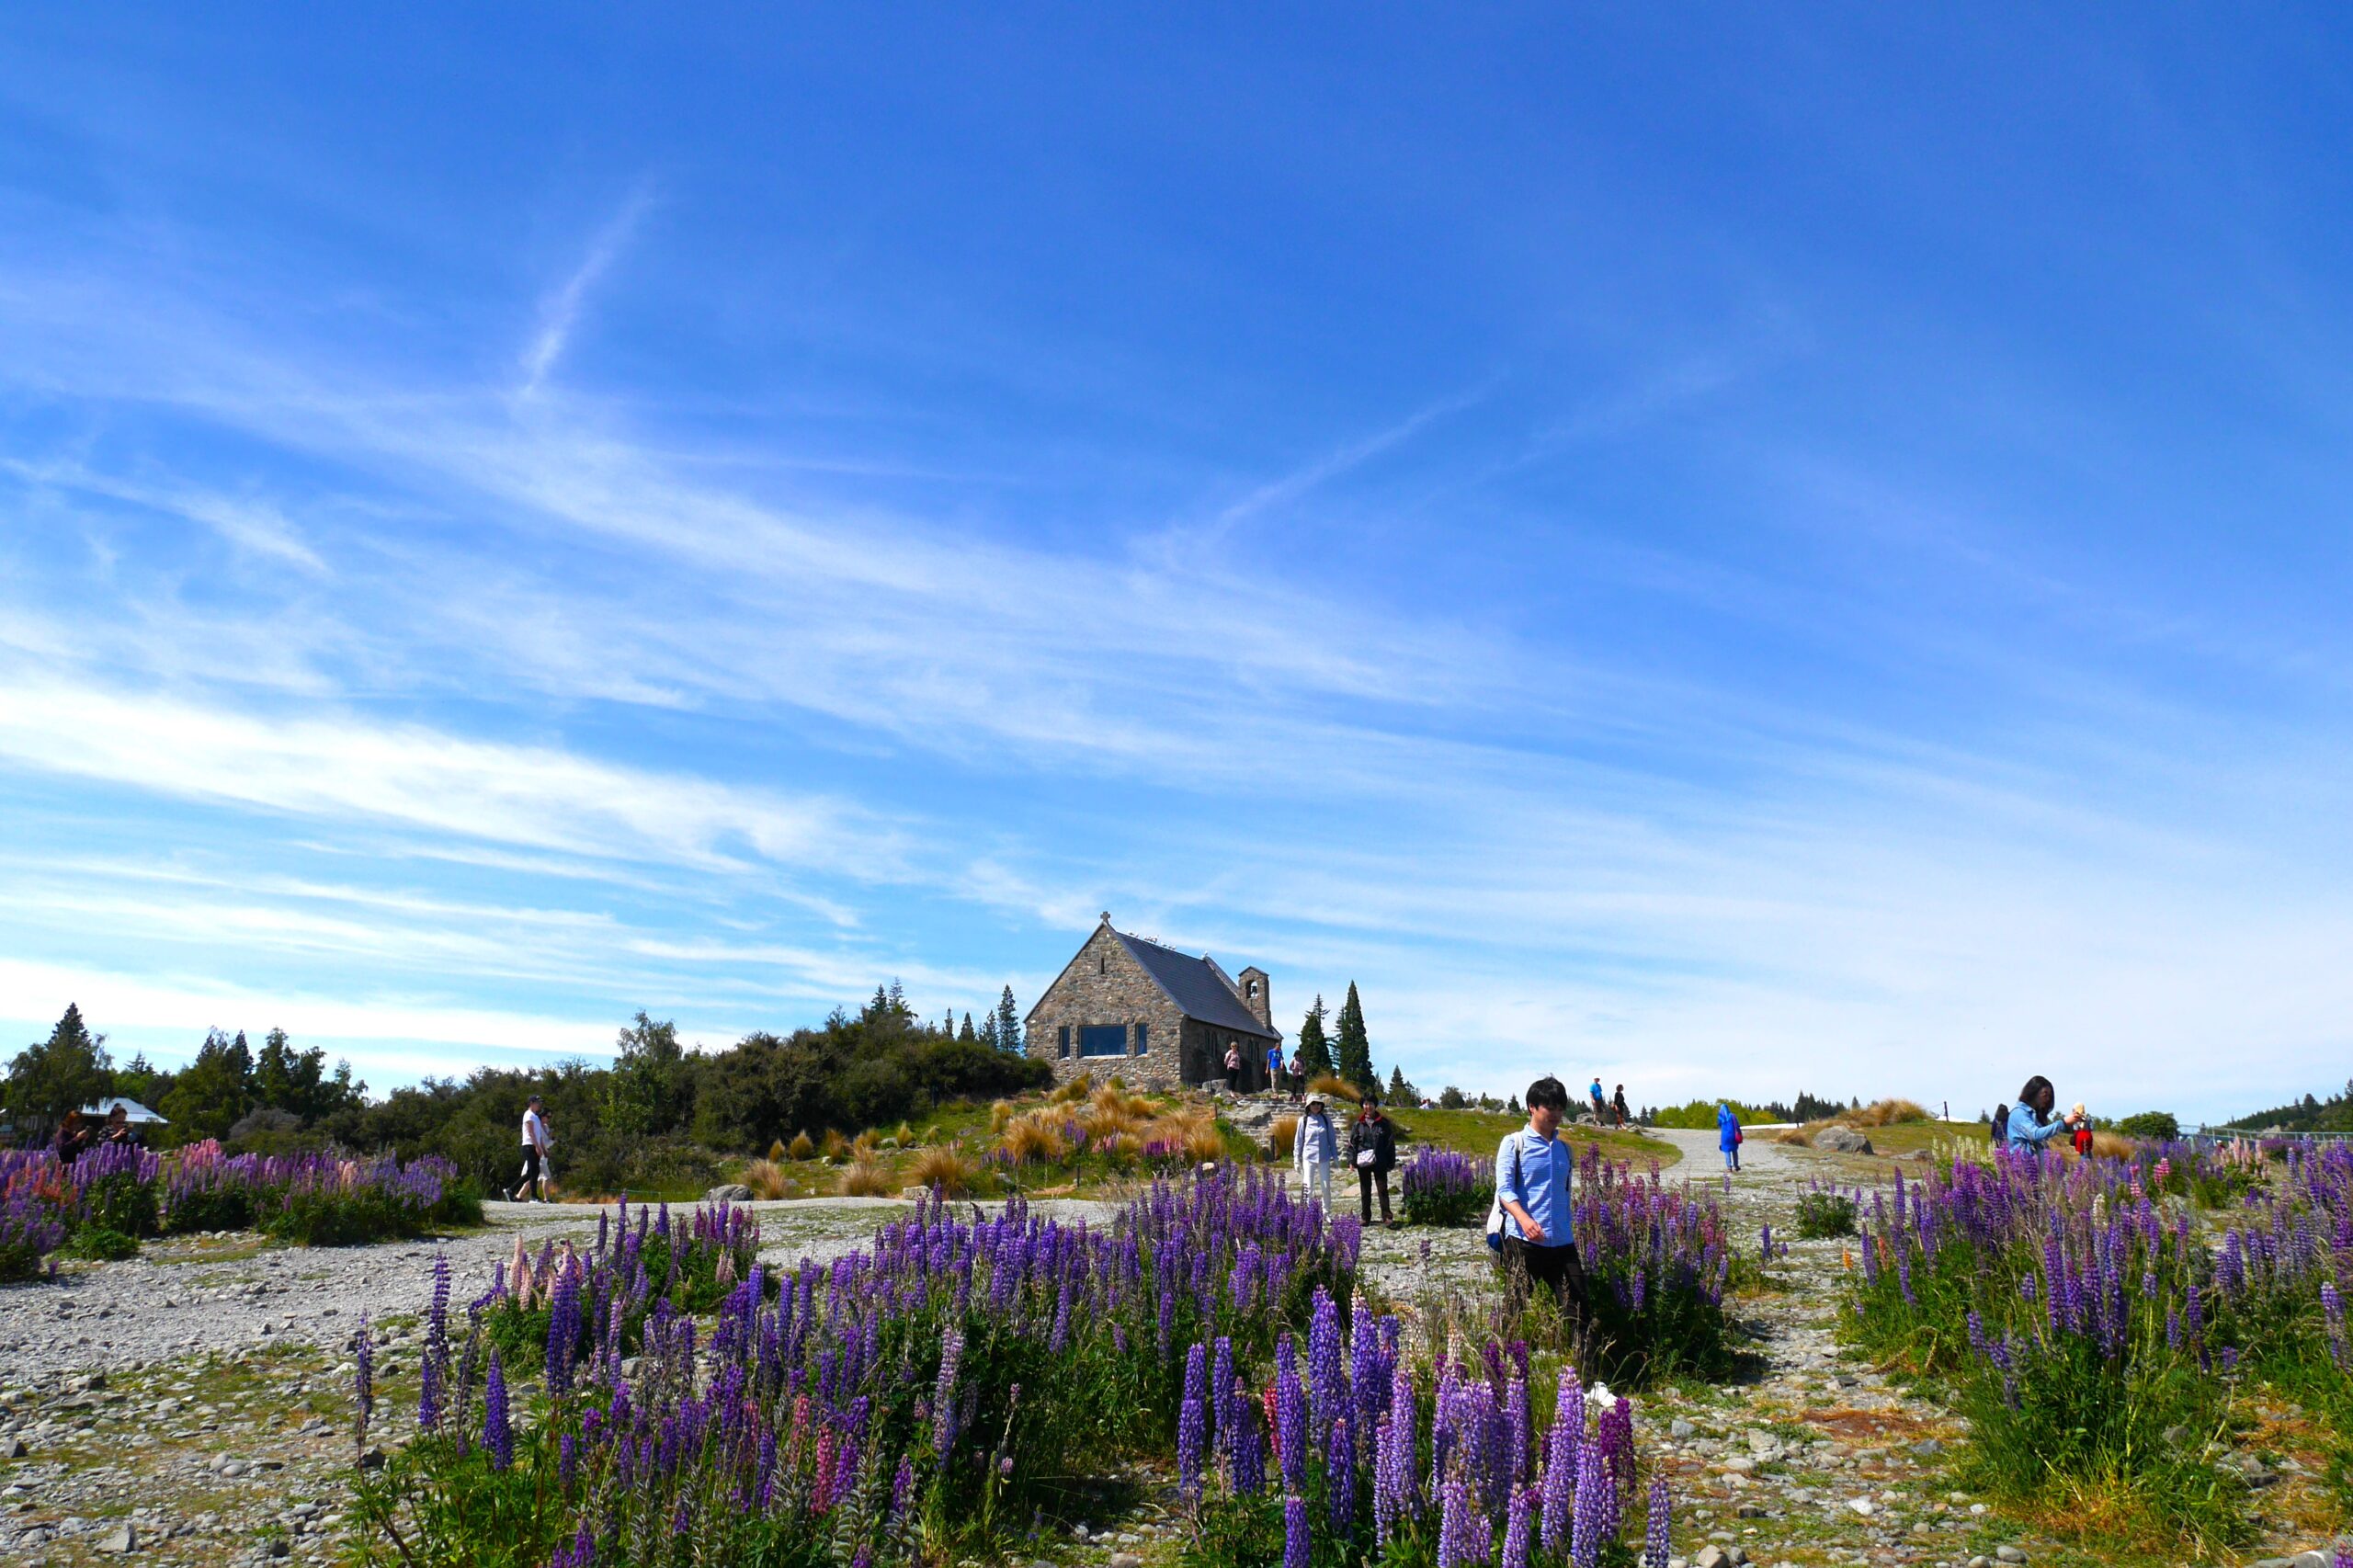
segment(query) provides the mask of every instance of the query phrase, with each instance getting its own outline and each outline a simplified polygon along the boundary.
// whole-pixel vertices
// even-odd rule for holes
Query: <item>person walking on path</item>
[[[1288,1068],[1291,1096],[1295,1103],[1304,1096],[1306,1085],[1306,1074],[1303,1061],[1298,1052],[1294,1051]]]
[[[1543,1283],[1573,1323],[1581,1346],[1588,1324],[1585,1280],[1572,1230],[1571,1185],[1575,1158],[1572,1144],[1555,1135],[1570,1102],[1564,1085],[1549,1075],[1531,1084],[1526,1096],[1529,1126],[1506,1135],[1498,1145],[1495,1186],[1502,1216],[1502,1257],[1511,1290],[1524,1302],[1537,1283]]]
[[[1998,1105],[1991,1119],[1990,1142],[1996,1150],[2007,1145],[2007,1128],[2011,1108],[2009,1104],[2006,1102]]]
[[[1621,1130],[1627,1126],[1629,1118],[1629,1109],[1623,1084],[1619,1084],[1616,1088],[1611,1104],[1616,1127]]]
[[[1368,1093],[1361,1101],[1358,1113],[1349,1127],[1347,1155],[1359,1180],[1361,1219],[1367,1226],[1372,1222],[1374,1191],[1378,1189],[1381,1223],[1393,1229],[1397,1222],[1392,1217],[1389,1178],[1396,1162],[1394,1128],[1382,1112],[1378,1095]]]
[[[2048,1078],[2039,1074],[2025,1083],[2005,1127],[2007,1148],[2040,1154],[2053,1138],[2070,1128],[2070,1119],[2054,1117],[2055,1089]]]
[[[1282,1095],[1284,1085],[1284,1064],[1279,1043],[1273,1043],[1267,1048],[1265,1063],[1267,1071],[1268,1090],[1279,1097]]]
[[[1737,1116],[1726,1103],[1720,1103],[1718,1116],[1720,1148],[1723,1155],[1727,1172],[1740,1171],[1740,1148],[1744,1136]]]
[[[521,1143],[523,1157],[521,1178],[509,1196],[512,1201],[524,1201],[523,1194],[527,1189],[530,1194],[529,1201],[543,1202],[542,1174],[551,1142],[543,1115],[541,1097],[535,1095],[529,1098],[521,1121]]]
[[[1227,1085],[1229,1092],[1238,1095],[1242,1092],[1243,1060],[1237,1044],[1229,1040],[1223,1063]]]
[[[1338,1159],[1338,1143],[1321,1096],[1309,1101],[1294,1133],[1294,1162],[1303,1192],[1321,1198],[1325,1212],[1330,1212],[1332,1200],[1332,1168]]]
[[[1596,1122],[1605,1126],[1608,1123],[1608,1110],[1601,1081],[1597,1074],[1588,1090]]]

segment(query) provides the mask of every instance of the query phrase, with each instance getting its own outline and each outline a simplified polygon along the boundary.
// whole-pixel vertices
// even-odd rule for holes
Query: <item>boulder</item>
[[[138,1543],[134,1527],[125,1523],[105,1535],[97,1544],[96,1550],[102,1553],[116,1555],[126,1555],[135,1551]]]
[[[1822,1130],[1814,1135],[1813,1146],[1819,1150],[1849,1154],[1870,1154],[1875,1152],[1868,1137],[1857,1130],[1835,1124]]]
[[[740,1183],[730,1183],[713,1187],[705,1193],[703,1200],[708,1203],[747,1203],[753,1201],[755,1195],[749,1187]]]

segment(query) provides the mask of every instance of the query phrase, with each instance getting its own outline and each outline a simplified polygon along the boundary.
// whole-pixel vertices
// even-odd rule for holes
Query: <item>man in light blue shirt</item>
[[[1530,1085],[1526,1097],[1529,1125],[1505,1137],[1498,1148],[1495,1176],[1496,1198],[1503,1213],[1503,1260],[1514,1291],[1524,1299],[1533,1283],[1543,1282],[1564,1310],[1580,1322],[1586,1317],[1584,1278],[1574,1239],[1570,1188],[1575,1156],[1572,1144],[1555,1135],[1570,1101],[1564,1085],[1549,1075]]]

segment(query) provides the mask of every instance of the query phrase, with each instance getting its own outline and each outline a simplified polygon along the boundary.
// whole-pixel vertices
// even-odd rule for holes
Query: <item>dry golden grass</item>
[[[862,1157],[853,1161],[843,1172],[839,1187],[840,1195],[868,1197],[892,1196],[899,1190],[900,1183],[880,1161],[872,1158]]]
[[[1047,1104],[1063,1105],[1086,1098],[1093,1092],[1094,1085],[1091,1073],[1084,1073],[1059,1085],[1049,1094]]]
[[[1891,1098],[1879,1100],[1862,1108],[1831,1119],[1854,1127],[1869,1128],[1912,1122],[1922,1122],[1929,1119],[1927,1110],[1909,1099]]]
[[[1001,1136],[1001,1148],[1007,1158],[1017,1165],[1054,1163],[1063,1159],[1069,1152],[1069,1145],[1057,1120],[1051,1120],[1041,1112],[1015,1118],[1006,1124]]]
[[[787,1150],[790,1158],[795,1161],[805,1161],[814,1157],[817,1151],[816,1145],[806,1131],[797,1132]]]
[[[852,1157],[858,1160],[872,1160],[880,1150],[880,1136],[874,1129],[867,1129],[859,1133],[852,1142],[850,1147]]]
[[[756,1199],[768,1200],[782,1199],[789,1184],[786,1173],[775,1160],[764,1158],[746,1163],[739,1178],[743,1185],[751,1189]]]
[[[893,1133],[900,1148],[908,1148],[915,1146],[917,1141],[915,1133],[909,1123],[903,1120]]]
[[[999,1099],[991,1104],[989,1126],[992,1133],[1002,1133],[1008,1122],[1015,1114],[1015,1108],[1010,1100]]]
[[[1269,1149],[1273,1157],[1279,1160],[1289,1160],[1293,1153],[1300,1118],[1293,1115],[1284,1115],[1274,1119],[1269,1125],[1268,1133]]]
[[[788,1156],[787,1146],[780,1138],[772,1142],[772,1143],[766,1158],[772,1162],[783,1162]]]
[[[1830,1124],[1826,1122],[1804,1124],[1785,1129],[1775,1134],[1774,1141],[1778,1143],[1811,1147],[1814,1132],[1820,1128]]]
[[[913,1183],[932,1188],[948,1198],[963,1198],[973,1190],[978,1176],[974,1165],[953,1147],[933,1146],[925,1149],[914,1163],[910,1172]]]
[[[1188,1119],[1183,1125],[1182,1142],[1188,1160],[1196,1164],[1222,1160],[1226,1153],[1223,1136],[1216,1125],[1213,1116],[1206,1114]]]
[[[824,1157],[830,1160],[848,1159],[851,1152],[851,1144],[837,1130],[828,1129],[824,1135],[822,1149]]]
[[[1346,1100],[1352,1103],[1358,1103],[1361,1099],[1361,1092],[1357,1085],[1335,1074],[1321,1074],[1311,1079],[1307,1086],[1310,1095]]]

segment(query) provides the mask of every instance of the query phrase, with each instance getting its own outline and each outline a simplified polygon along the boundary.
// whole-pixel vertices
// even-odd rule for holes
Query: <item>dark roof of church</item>
[[[1120,942],[1175,1001],[1185,1015],[1210,1025],[1264,1039],[1280,1040],[1281,1035],[1259,1021],[1212,960],[1186,954],[1151,940],[1115,931]]]

